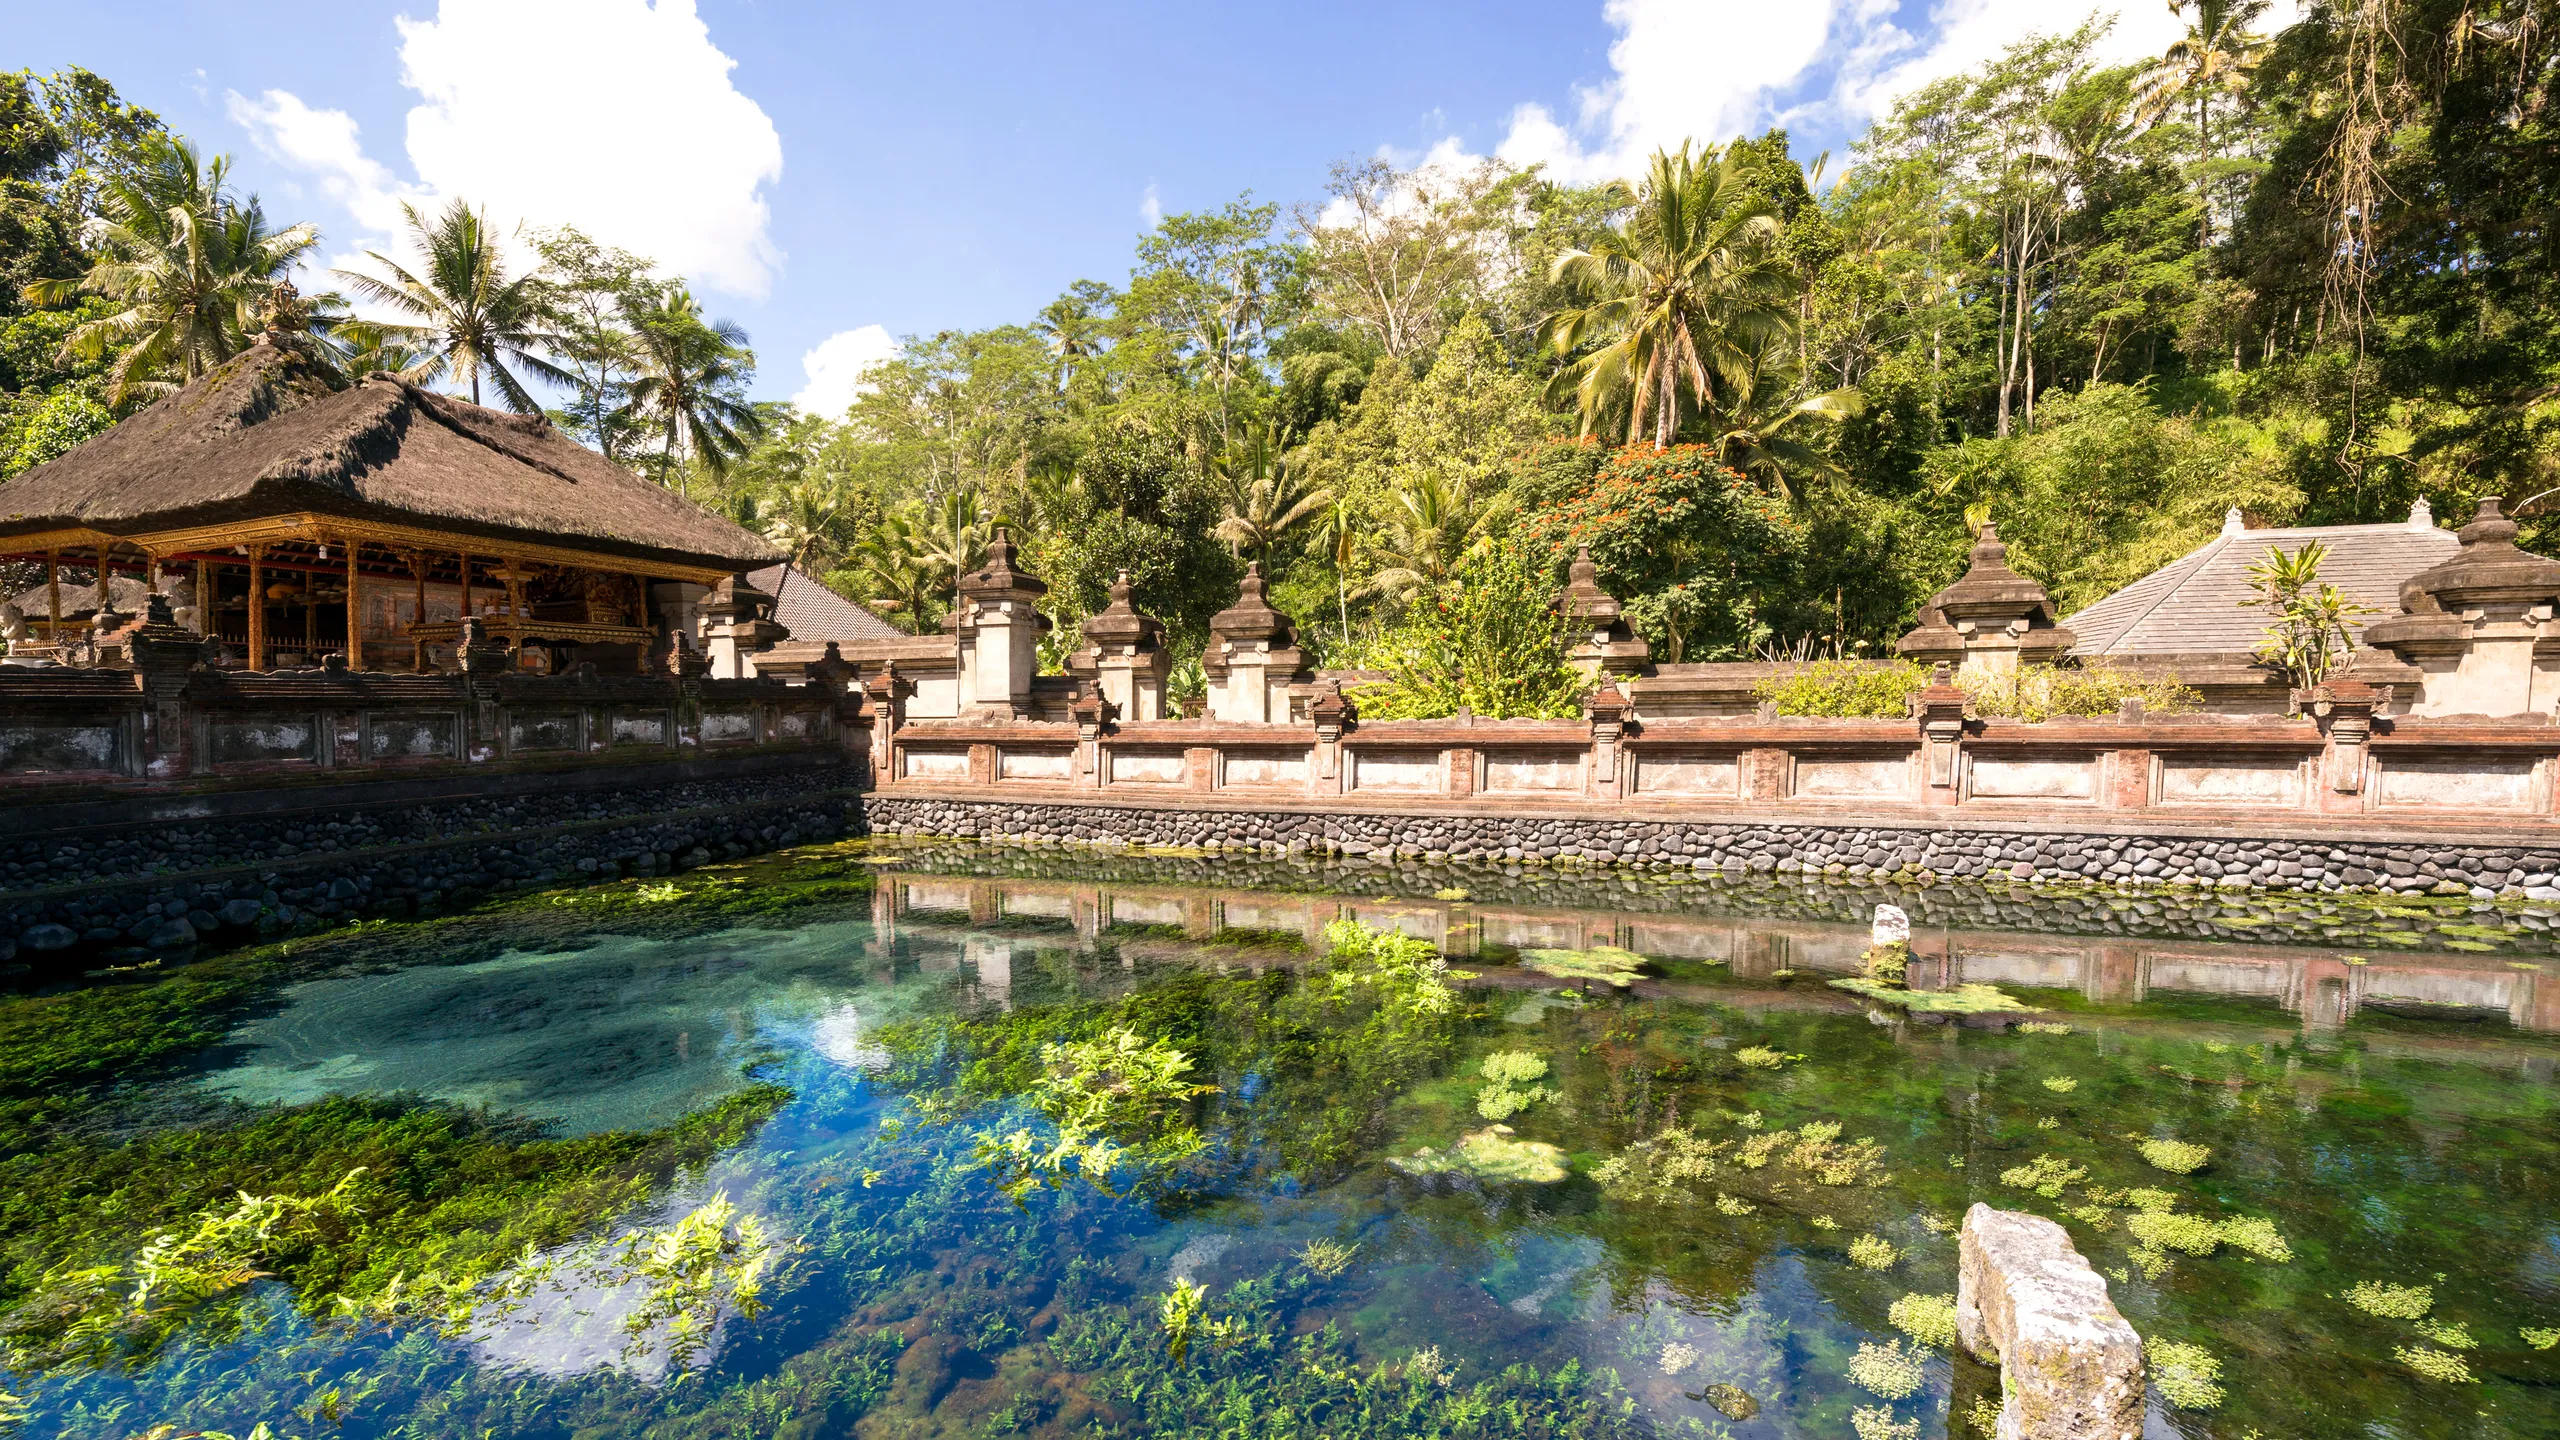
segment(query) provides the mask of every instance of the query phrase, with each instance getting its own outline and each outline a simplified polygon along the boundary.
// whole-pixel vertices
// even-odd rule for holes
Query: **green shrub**
[[[1958,674],[1956,684],[1965,690],[1977,715],[2034,722],[2060,716],[2100,717],[2116,715],[2124,699],[2140,699],[2151,714],[2190,712],[2200,707],[2201,695],[2171,675],[2138,675],[2107,665],[2035,665],[2021,665],[2013,676],[2003,679],[1977,674]]]
[[[1558,608],[1558,589],[1547,572],[1514,547],[1498,546],[1463,565],[1455,581],[1420,603],[1358,658],[1360,667],[1387,671],[1393,679],[1354,688],[1352,696],[1362,717],[1373,720],[1446,718],[1464,708],[1487,718],[1567,718],[1578,715],[1589,681],[1566,661],[1567,629]]]
[[[1855,718],[1900,718],[1909,714],[1909,697],[1928,684],[1930,673],[1908,660],[1874,661],[1836,658],[1821,661],[1763,679],[1754,688],[1755,698],[1775,703],[1779,715],[1794,717]]]

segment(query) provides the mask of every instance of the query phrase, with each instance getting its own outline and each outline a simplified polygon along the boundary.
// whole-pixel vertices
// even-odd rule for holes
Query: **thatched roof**
[[[753,534],[613,464],[558,432],[544,419],[484,408],[379,374],[340,390],[315,363],[263,342],[67,454],[0,486],[0,548],[13,536],[84,527],[124,538],[303,512],[473,536],[493,551],[506,539],[707,568],[742,569],[770,564],[781,557]]]

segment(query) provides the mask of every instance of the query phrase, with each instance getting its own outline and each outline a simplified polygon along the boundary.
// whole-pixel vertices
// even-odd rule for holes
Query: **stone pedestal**
[[[1561,596],[1561,607],[1572,637],[1567,659],[1589,677],[1639,675],[1649,664],[1649,645],[1626,626],[1620,602],[1601,587],[1587,545],[1579,549],[1569,569],[1568,584]]]
[[[1036,606],[1048,588],[1045,583],[1015,568],[1016,551],[1007,528],[999,526],[981,566],[958,580],[956,605],[946,624],[958,641],[959,713],[962,718],[996,721],[1036,718],[1032,703],[1032,681],[1038,670],[1038,637],[1052,625]]]
[[[726,578],[713,588],[700,607],[708,627],[707,646],[710,676],[721,679],[749,679],[755,676],[753,658],[788,636],[788,629],[772,620],[777,598],[755,587],[743,573]]]
[[[1236,604],[1211,619],[1211,638],[1202,662],[1208,681],[1208,712],[1212,719],[1237,723],[1274,724],[1289,721],[1289,688],[1309,676],[1306,658],[1298,645],[1294,622],[1268,605],[1258,562],[1248,566]]]
[[[2045,1218],[1974,1204],[1967,1213],[1960,1236],[1957,1318],[1960,1340],[1976,1357],[2002,1366],[2005,1400],[1996,1429],[1997,1440],[2139,1440],[2143,1432],[2145,1389],[2141,1340],[2110,1300],[2105,1282],[2080,1255],[2061,1226]]]
[[[1165,645],[1166,631],[1158,621],[1137,611],[1131,601],[1131,582],[1127,571],[1121,571],[1110,589],[1108,606],[1087,620],[1082,631],[1086,645],[1066,662],[1069,674],[1089,683],[1120,719],[1131,722],[1155,721],[1165,718],[1165,689],[1172,658]]]
[[[2419,716],[2549,713],[2560,703],[2560,622],[2553,617],[2560,604],[2560,563],[2522,550],[2514,544],[2517,524],[2503,516],[2500,500],[2483,499],[2473,520],[2459,532],[2463,547],[2451,558],[2416,575],[2401,587],[2402,614],[2367,626],[2364,643],[2390,651],[2422,672],[2419,696],[2411,711]]]
[[[2067,655],[2077,640],[2072,631],[2058,627],[2050,600],[2042,586],[2010,569],[2006,563],[2007,547],[1999,539],[1994,526],[1985,524],[1973,548],[1967,573],[1923,606],[1919,624],[1898,642],[1897,652],[1923,665],[1947,664],[1959,675],[2002,680],[2013,679],[2021,663],[2052,663]]]

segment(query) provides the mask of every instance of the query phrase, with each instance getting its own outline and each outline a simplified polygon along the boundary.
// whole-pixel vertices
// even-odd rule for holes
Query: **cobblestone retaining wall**
[[[418,914],[467,905],[494,894],[580,879],[664,873],[842,835],[855,824],[852,769],[828,765],[778,773],[549,794],[522,794],[309,813],[131,825],[0,842],[0,964],[33,964],[128,948],[166,954],[206,941],[306,931],[360,916]]]
[[[1039,844],[1149,846],[1457,861],[1605,865],[1932,879],[2075,881],[2120,885],[2338,891],[2359,889],[2560,899],[2560,848],[2398,841],[2331,841],[1844,825],[1723,823],[1345,812],[1281,812],[1010,803],[874,794],[863,797],[867,822],[873,833],[998,839]]]

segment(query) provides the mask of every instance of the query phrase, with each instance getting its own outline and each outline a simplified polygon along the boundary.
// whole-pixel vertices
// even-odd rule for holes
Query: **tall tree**
[[[547,272],[543,296],[547,323],[561,367],[575,377],[576,396],[563,415],[570,428],[612,460],[630,437],[628,424],[616,424],[616,417],[639,370],[639,341],[627,319],[635,301],[651,293],[653,262],[630,252],[600,244],[572,226],[537,233],[533,240]]]
[[[1272,548],[1292,532],[1320,516],[1335,498],[1331,489],[1307,487],[1297,468],[1285,456],[1279,434],[1267,428],[1250,435],[1244,445],[1220,459],[1219,475],[1231,487],[1226,512],[1213,533],[1269,568]]]
[[[2135,79],[2136,114],[2146,122],[2156,121],[2184,103],[2192,103],[2199,157],[2199,192],[2206,200],[2199,222],[2199,244],[2210,246],[2212,233],[2211,171],[2217,158],[2212,123],[2216,100],[2235,100],[2244,94],[2254,71],[2269,47],[2267,39],[2250,28],[2265,16],[2269,0],[2169,0],[2172,13],[2195,12],[2186,33]]]
[[[1492,161],[1458,171],[1400,170],[1383,159],[1337,163],[1332,169],[1325,206],[1299,206],[1295,219],[1318,309],[1372,338],[1388,358],[1399,359],[1430,350],[1452,315],[1473,299],[1500,253],[1488,242],[1511,192],[1505,167]]]
[[[629,384],[623,415],[654,433],[662,481],[673,474],[682,489],[681,466],[697,465],[714,476],[724,475],[768,429],[767,417],[744,397],[755,367],[745,331],[731,320],[710,321],[684,285],[678,282],[631,306],[627,316],[636,341],[636,377]]]
[[[1747,157],[1713,145],[1697,156],[1686,143],[1676,152],[1656,152],[1640,184],[1619,184],[1615,198],[1626,219],[1587,249],[1568,251],[1553,264],[1554,277],[1577,287],[1588,303],[1547,316],[1540,334],[1565,360],[1550,385],[1550,395],[1571,394],[1587,434],[1618,404],[1626,407],[1629,442],[1643,437],[1650,417],[1655,446],[1669,446],[1679,430],[1684,386],[1694,409],[1713,405],[1718,376],[1739,384],[1748,348],[1791,325],[1794,282],[1774,248],[1781,227]]]
[[[115,351],[109,382],[113,401],[191,381],[240,350],[261,327],[260,310],[297,259],[318,242],[318,229],[306,223],[273,230],[256,196],[238,197],[229,189],[227,156],[205,162],[187,141],[155,140],[147,146],[140,168],[108,178],[100,201],[103,212],[84,237],[99,256],[81,279],[32,281],[23,292],[30,303],[61,306],[82,292],[103,296],[120,307],[69,332],[63,351],[93,358]]]
[[[457,197],[431,220],[405,201],[401,207],[422,267],[418,274],[376,251],[365,255],[389,277],[347,270],[332,272],[360,296],[411,318],[409,323],[383,327],[384,333],[434,358],[418,371],[423,384],[450,377],[466,384],[473,404],[482,403],[484,375],[506,405],[520,413],[537,414],[542,408],[516,373],[516,367],[563,388],[576,387],[577,377],[549,361],[542,352],[556,349],[561,341],[548,327],[547,291],[538,272],[509,276],[501,249],[482,214]]]

